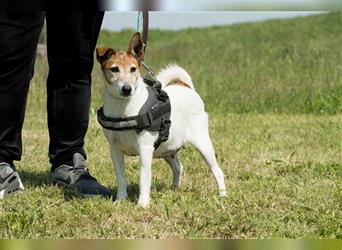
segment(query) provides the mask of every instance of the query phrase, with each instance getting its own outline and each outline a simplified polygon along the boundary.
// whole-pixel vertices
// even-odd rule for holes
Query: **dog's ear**
[[[144,59],[144,44],[140,32],[136,32],[132,37],[130,42],[129,47],[127,52],[132,54],[138,59],[139,63]]]
[[[112,48],[100,47],[101,48],[96,48],[96,55],[98,62],[102,65],[114,54],[116,53]]]

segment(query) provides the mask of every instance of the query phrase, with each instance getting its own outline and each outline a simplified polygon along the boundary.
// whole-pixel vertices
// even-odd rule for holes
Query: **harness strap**
[[[171,120],[167,119],[162,119],[161,129],[160,129],[158,138],[157,139],[154,144],[154,148],[157,149],[161,143],[168,140],[169,136],[169,131],[171,124]]]
[[[137,116],[128,117],[124,118],[113,118],[105,116],[103,111],[103,107],[102,107],[97,111],[97,115],[98,121],[102,127],[106,128],[106,129],[119,131],[122,130],[138,130],[143,129],[151,124],[149,116],[147,113]]]
[[[102,127],[111,130],[142,130],[151,126],[153,120],[158,118],[171,111],[171,107],[168,103],[164,103],[158,107],[158,108],[148,112],[134,116],[123,118],[114,118],[108,117],[104,115],[103,106],[97,111],[97,115],[98,121]]]

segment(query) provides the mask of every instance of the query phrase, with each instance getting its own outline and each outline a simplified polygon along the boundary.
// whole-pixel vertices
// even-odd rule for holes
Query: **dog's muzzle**
[[[129,85],[124,85],[121,90],[121,91],[122,96],[129,97],[127,96],[131,95],[132,91],[132,87]]]

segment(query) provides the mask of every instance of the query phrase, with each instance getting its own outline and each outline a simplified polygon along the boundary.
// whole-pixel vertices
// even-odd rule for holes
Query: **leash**
[[[147,11],[140,11],[138,12],[137,23],[137,31],[141,33],[144,45],[144,53],[145,53],[147,45],[148,36],[149,26],[149,12]],[[141,62],[142,66],[146,69],[148,73],[146,77],[144,78],[152,79],[156,79],[156,75],[151,67],[148,65],[142,60]]]
[[[141,33],[142,35],[144,46],[144,53],[146,50],[148,37],[149,25],[149,12],[147,11],[140,11],[138,12],[137,25],[137,31]]]

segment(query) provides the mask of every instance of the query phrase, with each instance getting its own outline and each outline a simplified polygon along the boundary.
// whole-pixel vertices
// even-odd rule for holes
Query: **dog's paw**
[[[139,198],[138,203],[138,205],[143,208],[148,208],[150,203],[149,200],[140,200]]]
[[[222,197],[226,197],[227,195],[227,191],[225,190],[220,190],[219,192],[219,196]]]

